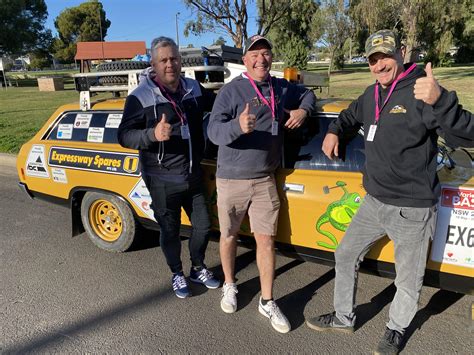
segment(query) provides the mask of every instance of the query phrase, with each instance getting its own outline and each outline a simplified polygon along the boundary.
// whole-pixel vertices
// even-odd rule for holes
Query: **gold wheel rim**
[[[112,203],[104,199],[101,199],[94,201],[89,210],[89,219],[92,228],[96,235],[105,241],[110,242],[116,241],[121,235],[123,228],[122,218],[121,217],[118,208]]]

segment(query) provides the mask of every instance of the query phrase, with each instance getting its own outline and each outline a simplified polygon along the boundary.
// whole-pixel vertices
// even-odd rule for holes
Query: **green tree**
[[[0,0],[0,54],[24,54],[36,48],[48,48],[51,42],[51,31],[44,28],[44,24],[47,18],[47,7],[44,0]]]
[[[29,53],[30,63],[29,68],[36,69],[43,69],[48,67],[52,64],[52,60],[51,57],[48,52],[46,52],[42,50],[37,50]]]
[[[241,48],[244,40],[247,38],[247,23],[248,19],[247,8],[247,0],[183,0],[186,6],[195,12],[196,19],[189,21],[185,26],[184,33],[186,37],[191,33],[198,35],[209,32],[213,32],[223,34],[228,34],[232,39],[236,47]]]
[[[325,0],[321,2],[321,10],[318,14],[316,20],[322,24],[324,31],[318,42],[324,43],[326,47],[328,47],[330,55],[330,64],[328,69],[329,75],[333,68],[342,70],[344,62],[344,54],[343,49],[346,39],[351,37],[352,31],[352,24],[349,17],[348,8],[346,8],[344,0]]]
[[[293,67],[300,69],[306,69],[307,65],[308,56],[313,46],[314,40],[312,36],[313,32],[313,17],[319,8],[313,0],[294,0],[290,2],[284,0],[272,1],[265,3],[265,0],[259,0],[259,14],[261,25],[268,29],[268,36],[274,45],[275,56],[283,60],[286,66]],[[278,16],[277,21],[275,15],[269,15],[273,12],[272,8],[285,9],[284,14]]]
[[[226,42],[226,40],[221,36],[220,36],[215,40],[214,41],[212,45],[221,46],[219,45],[224,45]]]
[[[259,17],[257,18],[257,22],[258,28],[257,33],[261,35],[266,36],[274,26],[281,21],[288,17],[288,14],[292,9],[295,5],[298,6],[297,2],[302,2],[299,0],[257,0],[257,8]]]
[[[457,34],[455,37],[455,44],[459,47],[456,56],[456,61],[462,63],[469,63],[474,61],[474,8],[471,1],[466,1],[465,8],[466,6],[466,12],[465,12],[467,19],[464,23],[457,28]]]
[[[59,14],[54,23],[59,35],[55,40],[54,45],[54,54],[57,59],[63,62],[72,62],[76,53],[76,43],[80,41],[103,41],[107,34],[107,30],[110,26],[111,22],[106,18],[106,14],[100,1],[96,0],[93,0],[83,3],[76,7],[67,8]]]
[[[398,31],[406,49],[405,62],[415,61],[420,50],[425,50],[428,54],[427,59],[436,64],[445,63],[451,59],[447,53],[452,46],[457,45],[461,50],[461,56],[466,59],[473,50],[473,37],[469,27],[473,17],[473,4],[471,0],[352,0],[350,13],[354,21],[356,29],[356,36],[362,49],[368,35],[378,30],[386,28]]]

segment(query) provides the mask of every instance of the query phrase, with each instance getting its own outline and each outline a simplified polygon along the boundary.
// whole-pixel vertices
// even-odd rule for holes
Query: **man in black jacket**
[[[339,155],[339,137],[349,129],[364,127],[366,161],[363,173],[363,182],[367,195],[353,219],[335,253],[336,271],[334,298],[335,312],[307,320],[307,326],[318,331],[333,330],[353,333],[356,317],[354,311],[358,268],[365,255],[376,241],[387,235],[394,242],[397,291],[391,305],[386,330],[376,350],[377,354],[395,354],[399,352],[404,332],[415,315],[424,276],[429,241],[434,233],[440,184],[436,173],[437,159],[437,140],[439,134],[448,139],[452,137],[469,140],[473,139],[454,118],[435,115],[432,106],[414,97],[414,85],[416,80],[425,76],[425,72],[413,63],[403,64],[403,49],[392,31],[382,30],[370,36],[365,44],[370,70],[376,81],[330,125],[322,147],[324,153],[331,159]]]
[[[177,297],[183,298],[191,295],[182,268],[181,255],[181,242],[179,236],[181,220],[181,207],[187,214],[193,226],[189,247],[192,265],[190,273],[190,280],[213,289],[219,287],[219,282],[205,266],[204,259],[209,236],[210,220],[203,190],[202,173],[200,162],[204,151],[203,118],[204,111],[211,111],[214,97],[213,93],[209,93],[195,80],[181,77],[181,60],[177,46],[171,38],[159,37],[151,42],[152,66],[142,73],[139,85],[127,98],[121,123],[118,130],[118,139],[122,146],[139,150],[142,176],[150,193],[155,218],[160,226],[160,244],[172,273],[172,286]]]

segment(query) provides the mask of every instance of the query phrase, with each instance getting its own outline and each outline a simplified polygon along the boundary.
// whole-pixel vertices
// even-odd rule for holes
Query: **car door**
[[[347,227],[362,201],[365,192],[362,186],[362,176],[361,171],[365,160],[363,135],[356,130],[340,141],[340,159],[330,160],[323,153],[321,147],[330,121],[338,115],[337,113],[327,113],[321,112],[309,119],[303,127],[293,132],[287,132],[285,137],[283,169],[280,169],[277,175],[278,184],[280,188],[281,206],[277,241],[297,247],[300,253],[312,253],[311,250],[334,251],[342,238]]]

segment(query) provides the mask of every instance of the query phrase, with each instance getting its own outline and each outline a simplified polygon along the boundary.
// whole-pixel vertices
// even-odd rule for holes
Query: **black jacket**
[[[181,78],[181,88],[184,94],[179,105],[186,115],[189,128],[192,154],[190,154],[190,143],[181,137],[181,121],[170,102],[163,94],[152,79],[153,73],[149,68],[141,76],[139,85],[127,98],[121,123],[118,129],[118,142],[125,147],[139,150],[141,170],[144,175],[151,175],[160,176],[168,180],[175,180],[179,181],[188,180],[190,176],[199,176],[201,172],[200,162],[204,151],[203,118],[204,114],[211,111],[214,98],[214,94],[206,90],[195,80],[187,78]],[[172,132],[170,140],[161,143],[157,141],[154,135],[154,128],[164,112],[167,117],[167,122],[172,125]],[[159,148],[164,153],[162,161],[158,164]],[[192,173],[189,171],[192,160]]]
[[[375,84],[368,87],[365,92],[346,109],[339,116],[329,127],[328,132],[340,135],[346,130],[362,126],[364,130],[366,163],[365,161],[363,184],[367,192],[384,203],[404,207],[429,207],[437,203],[440,190],[440,184],[436,173],[437,161],[437,142],[439,134],[449,141],[451,137],[468,140],[472,138],[462,125],[457,124],[452,120],[445,121],[442,117],[434,114],[433,107],[415,99],[413,91],[416,79],[425,75],[424,70],[417,68],[404,79],[400,80],[380,115],[375,136],[372,142],[366,141],[370,126],[375,123],[375,101],[374,94]],[[381,92],[380,107],[390,88]]]

